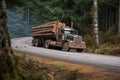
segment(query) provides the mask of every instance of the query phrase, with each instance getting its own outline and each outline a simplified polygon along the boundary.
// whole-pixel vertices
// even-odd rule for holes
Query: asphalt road
[[[97,54],[85,53],[72,52],[68,52],[56,50],[48,49],[37,47],[35,47],[31,46],[31,39],[33,38],[29,37],[25,37],[21,38],[16,38],[11,40],[12,44],[12,48],[15,50],[29,53],[34,54],[45,57],[54,59],[59,60],[66,61],[74,63],[87,65],[101,68],[111,71],[119,72],[120,74],[120,57],[110,56]]]

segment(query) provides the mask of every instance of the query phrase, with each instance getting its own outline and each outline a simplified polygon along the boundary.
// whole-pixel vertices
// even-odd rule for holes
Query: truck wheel
[[[77,49],[77,52],[81,52],[85,49]]]
[[[35,47],[38,47],[38,39],[35,39],[35,44],[34,42]]]
[[[50,46],[50,45],[48,41],[45,41],[45,48],[48,48],[49,50]]]
[[[42,47],[42,43],[41,40],[39,40],[38,45],[40,47]]]
[[[65,42],[63,45],[63,50],[65,51],[69,51],[69,46],[68,42]]]
[[[35,47],[38,47],[38,43],[36,41],[35,43]]]
[[[35,46],[35,42],[33,38],[32,41],[32,46]]]

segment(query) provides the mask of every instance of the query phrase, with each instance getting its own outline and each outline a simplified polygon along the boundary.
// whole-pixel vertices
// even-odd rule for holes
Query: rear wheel
[[[81,52],[85,49],[77,49],[77,52]]]
[[[40,47],[42,47],[42,42],[43,41],[39,40],[38,45]]]
[[[65,51],[69,51],[69,46],[68,42],[65,42],[63,45],[63,50]]]
[[[32,39],[32,46],[35,46],[35,41],[36,40]]]
[[[45,48],[49,48],[47,49],[51,48],[51,44],[50,46],[49,41],[45,41]]]
[[[38,39],[33,39],[32,42],[32,46],[38,47]]]
[[[35,46],[38,47],[38,40],[36,38],[35,42]]]

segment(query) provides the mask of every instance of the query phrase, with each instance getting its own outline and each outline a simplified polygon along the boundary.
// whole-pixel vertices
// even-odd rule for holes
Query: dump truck
[[[64,23],[57,21],[52,21],[54,22],[49,22],[45,24],[40,25],[35,27],[32,27],[32,38],[33,36],[32,42],[32,46],[41,47],[49,48],[58,47],[65,51],[69,51],[71,49],[75,49],[79,52],[82,52],[86,47],[85,43],[82,38],[83,37],[78,35],[78,31],[74,30],[76,29],[71,28]]]

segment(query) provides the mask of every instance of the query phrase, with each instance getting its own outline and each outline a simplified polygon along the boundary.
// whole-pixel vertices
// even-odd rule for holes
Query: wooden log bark
[[[52,30],[54,28],[40,28],[38,29],[32,29],[32,32],[42,31],[47,30]]]
[[[48,33],[52,33],[52,30],[44,30],[42,31],[32,32],[33,34],[37,34]]]
[[[54,37],[57,33],[57,28],[67,28],[69,27],[65,25],[67,24],[56,21],[52,21],[54,22],[45,23],[47,24],[40,25],[36,27],[32,27],[32,36],[42,36],[40,35],[44,36],[42,35],[47,36],[43,34],[46,34],[52,33],[52,36],[54,33]],[[50,36],[51,36],[51,35],[50,34]]]
[[[54,36],[54,34],[52,33],[45,33],[43,34],[32,34],[33,37],[37,36],[41,37],[46,36],[44,37],[50,36]]]

